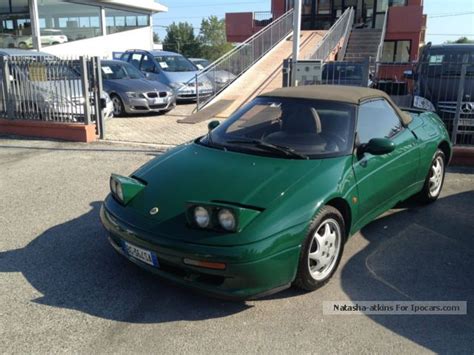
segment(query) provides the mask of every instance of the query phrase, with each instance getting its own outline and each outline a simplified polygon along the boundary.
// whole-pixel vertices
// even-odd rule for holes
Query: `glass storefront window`
[[[100,7],[96,6],[72,3],[59,0],[43,0],[38,2],[38,10],[40,21],[41,42],[43,46],[59,44],[89,38],[97,37],[102,35],[100,23]]]
[[[411,42],[408,40],[400,40],[398,41],[385,41],[384,43],[382,57],[382,62],[386,63],[390,63],[394,62],[399,63],[406,63],[410,61]]]
[[[32,48],[31,33],[31,25],[28,4],[28,0],[17,0],[13,1],[7,0],[0,0],[0,48]]]
[[[107,34],[111,34],[134,29],[149,26],[149,15],[141,13],[111,9],[106,8],[105,11],[106,18]]]
[[[319,3],[317,9],[317,13],[320,14],[330,14],[331,8],[331,1],[329,0],[319,0]]]

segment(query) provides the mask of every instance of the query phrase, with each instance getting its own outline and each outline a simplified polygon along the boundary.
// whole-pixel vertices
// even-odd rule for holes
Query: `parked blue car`
[[[155,80],[168,86],[174,89],[177,96],[177,100],[195,100],[198,92],[199,96],[210,96],[214,91],[214,85],[207,77],[201,76],[198,80],[197,91],[195,79],[200,70],[189,60],[180,54],[172,52],[163,51],[128,50],[121,55],[121,60],[128,62],[144,73],[149,80]]]

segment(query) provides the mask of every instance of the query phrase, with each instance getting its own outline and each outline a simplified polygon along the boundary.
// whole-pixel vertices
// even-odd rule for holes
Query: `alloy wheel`
[[[339,225],[335,219],[328,219],[323,222],[315,232],[313,237],[308,255],[308,265],[311,276],[317,281],[322,280],[329,274],[330,274],[336,265],[339,252],[341,245],[341,230]]]
[[[444,161],[443,157],[439,156],[433,161],[430,171],[429,186],[429,192],[432,197],[437,196],[440,192],[443,180],[444,172]]]
[[[115,96],[112,97],[113,108],[113,112],[114,116],[118,116],[122,114],[123,112],[123,105],[119,97]]]

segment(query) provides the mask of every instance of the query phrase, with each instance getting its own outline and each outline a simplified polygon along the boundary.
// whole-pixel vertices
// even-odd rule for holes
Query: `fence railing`
[[[197,104],[196,111],[200,110],[223,90],[233,82],[260,59],[275,46],[289,35],[292,31],[293,17],[293,10],[290,10],[254,35],[214,62],[198,74],[194,79],[183,85],[183,89],[178,89],[178,96],[182,92],[195,90]]]
[[[474,145],[474,62],[472,57],[454,54],[446,54],[438,56],[439,61],[433,60],[423,60],[416,63],[377,63],[378,71],[374,80],[373,86],[386,92],[401,106],[412,106],[434,110],[440,117],[451,135],[452,143],[459,145]]]
[[[386,31],[388,16],[389,11],[388,10],[385,12],[381,35],[379,43],[377,50],[377,54],[375,60],[376,62],[380,62],[382,59],[383,49]],[[376,65],[376,70],[378,70],[378,68]]]
[[[61,59],[55,56],[39,55],[32,54],[31,56],[0,56],[0,117],[15,120],[27,120],[84,124],[101,121],[106,98],[101,96],[100,58]]]
[[[326,61],[332,52],[339,46],[345,50],[349,36],[354,17],[354,9],[351,7],[344,12],[329,30],[318,44],[316,48],[313,53],[308,57],[311,59],[318,59],[324,61]]]
[[[443,122],[451,136],[452,144],[474,146],[474,57],[452,54],[446,54],[437,56],[432,56],[430,60],[411,63],[355,62],[326,62],[322,64],[320,79],[316,82],[309,82],[305,84],[322,84],[360,86],[367,86],[381,90],[389,94],[396,104],[401,107],[422,109],[436,112]],[[378,72],[373,74],[369,77],[369,71],[375,64],[378,68]]]

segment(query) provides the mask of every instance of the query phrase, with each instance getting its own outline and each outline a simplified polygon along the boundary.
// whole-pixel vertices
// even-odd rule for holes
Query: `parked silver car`
[[[114,107],[114,115],[119,116],[125,113],[167,112],[172,110],[176,105],[176,95],[170,87],[156,81],[149,81],[140,71],[130,64],[122,61],[102,61],[102,73],[104,89],[111,97]]]
[[[10,83],[10,90],[4,93],[3,80],[0,80],[0,107],[7,109],[7,100],[16,115],[45,120],[80,121],[84,119],[84,105],[87,96],[91,103],[91,110],[94,115],[95,106],[93,100],[93,95],[83,95],[81,80],[80,76],[71,65],[72,61],[64,61],[48,53],[16,49],[0,49],[0,56],[10,57],[10,75],[8,79]],[[113,113],[113,105],[108,94],[104,90],[101,94],[101,108],[106,119]],[[3,78],[3,72],[0,67],[0,78]]]
[[[228,85],[228,84],[237,77],[234,74],[228,71],[216,68],[208,70],[206,74],[207,78],[213,82],[217,91],[224,87]],[[211,64],[208,59],[198,58],[188,58],[199,70],[203,70],[207,68]]]

